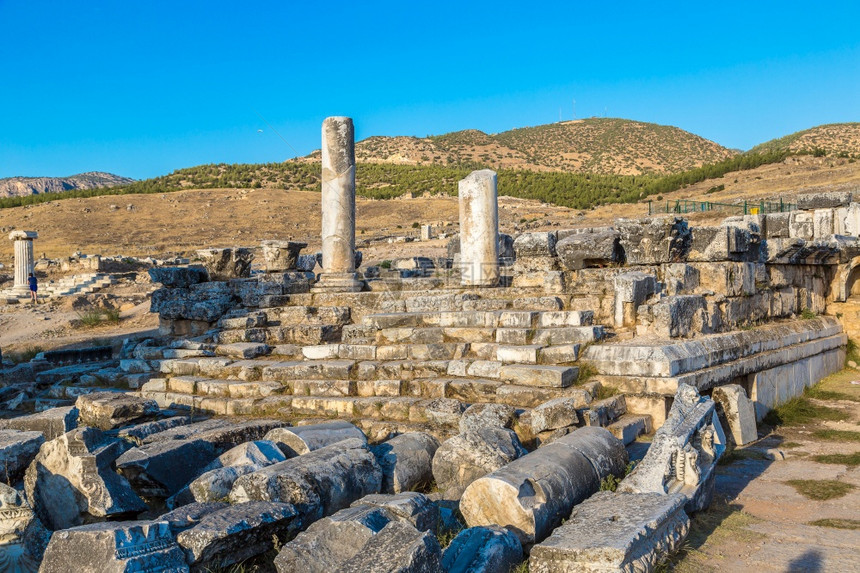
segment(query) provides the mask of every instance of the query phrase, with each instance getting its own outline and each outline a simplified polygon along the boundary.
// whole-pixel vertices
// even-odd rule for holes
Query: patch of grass
[[[793,448],[802,447],[803,444],[796,442],[786,442],[779,445],[784,448]]]
[[[615,396],[619,394],[619,391],[617,387],[606,386],[600,383],[594,396],[594,400],[601,400],[609,398]]]
[[[104,323],[115,324],[121,321],[120,312],[118,309],[93,309],[82,313],[78,313],[78,325],[85,328],[90,328],[98,326]]]
[[[24,349],[15,352],[11,352],[7,354],[7,358],[18,364],[29,362],[31,360],[37,355],[44,351],[41,346],[33,345],[22,348]]]
[[[808,388],[804,391],[804,395],[811,398],[825,401],[832,400],[844,400],[860,402],[860,398],[841,392],[826,390],[820,387],[820,384],[816,384],[815,386]]]
[[[821,454],[813,456],[811,459],[819,463],[838,465],[845,465],[849,467],[855,467],[860,465],[860,452],[856,452],[849,454]]]
[[[844,412],[831,408],[814,404],[806,396],[798,396],[770,411],[764,418],[764,422],[771,426],[787,426],[800,425],[816,421],[828,420],[833,421],[847,420],[850,416]]]
[[[513,569],[511,573],[529,573],[529,566],[528,559],[527,559],[522,562],[514,569]]]
[[[800,317],[805,320],[813,319],[817,317],[818,315],[813,311],[807,308],[806,308],[801,311]]]
[[[578,363],[579,371],[577,380],[577,384],[580,384],[586,382],[598,374],[598,372],[595,366],[588,362],[581,361]],[[603,386],[601,384],[601,389]]]
[[[846,347],[846,363],[849,361],[853,361],[856,363],[860,364],[860,349],[857,344],[854,340],[849,338]]]
[[[860,530],[860,520],[835,518],[828,518],[812,521],[807,524],[820,527],[826,527],[839,529],[856,530]]]
[[[813,432],[813,437],[823,440],[842,441],[849,441],[860,442],[860,432],[852,431],[835,430],[831,429],[827,429],[823,430],[817,430]]]
[[[747,459],[766,461],[770,459],[758,450],[744,450],[735,448],[729,452],[725,452],[718,460],[718,465],[728,465],[736,461]]]
[[[852,484],[841,482],[834,480],[804,480],[796,479],[783,482],[793,487],[802,495],[810,499],[820,501],[834,499],[842,497],[855,488]]]

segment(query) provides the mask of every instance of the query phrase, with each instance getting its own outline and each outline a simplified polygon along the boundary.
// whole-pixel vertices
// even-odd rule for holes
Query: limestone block
[[[230,503],[239,503],[252,500],[275,501],[296,505],[303,526],[346,507],[356,500],[366,495],[380,492],[383,471],[363,440],[352,438],[267,467],[237,479],[230,494]]]
[[[711,324],[707,310],[707,303],[702,295],[677,295],[664,298],[652,305],[642,306],[637,317],[637,332],[642,334],[653,333],[658,336],[674,338],[687,337],[695,334],[712,332]]]
[[[635,271],[617,275],[614,280],[615,300],[615,326],[630,326],[636,323],[636,310],[641,305],[652,295],[657,292],[658,285],[655,276],[642,272]]]
[[[561,266],[564,270],[578,270],[583,268],[605,266],[620,261],[623,256],[619,241],[619,233],[611,228],[599,232],[575,234],[560,240],[556,246]]]
[[[243,443],[229,450],[214,460],[203,469],[203,473],[189,484],[187,488],[188,493],[192,499],[198,502],[210,502],[225,499],[229,494],[235,481],[241,476],[278,462],[285,461],[286,457],[274,442],[262,440]],[[184,490],[177,494],[177,498],[183,499]]]
[[[623,260],[629,265],[648,264],[655,264],[685,261],[692,245],[692,236],[691,231],[686,221],[680,218],[668,217],[657,217],[637,220],[629,219],[618,219],[615,226],[619,233],[619,243],[623,253]]]
[[[159,411],[158,405],[154,400],[141,398],[132,394],[113,392],[96,392],[79,396],[76,402],[76,406],[79,411],[79,422],[83,425],[94,427],[103,430],[110,430],[125,425],[150,419],[158,415]]]
[[[392,521],[366,543],[358,553],[348,560],[338,569],[338,573],[364,573],[378,571],[405,573],[429,573],[441,570],[441,549],[435,535],[429,532],[420,532],[407,523]]]
[[[791,211],[789,221],[789,238],[797,238],[805,240],[813,240],[814,236],[814,221],[812,213],[804,211]]]
[[[262,501],[253,501],[226,507],[206,515],[195,525],[177,535],[177,543],[185,549],[190,564],[193,571],[207,571],[216,568],[225,568],[266,552],[273,547],[273,537],[283,535],[296,528],[297,512],[291,504]]]
[[[45,548],[49,540],[50,534],[36,517],[21,493],[6,484],[0,483],[0,570],[11,573],[29,573],[37,571]]]
[[[716,387],[712,394],[720,420],[727,438],[735,445],[741,446],[754,441],[758,438],[756,424],[755,408],[742,387],[734,384]]]
[[[482,526],[464,529],[455,537],[444,551],[442,557],[442,569],[448,573],[499,573],[513,571],[523,559],[523,553],[521,543],[515,534],[508,530],[497,526]]]
[[[16,483],[26,469],[39,452],[40,446],[46,441],[41,432],[12,430],[0,430],[0,483]]]
[[[396,494],[413,490],[432,481],[432,460],[440,444],[436,438],[423,432],[412,432],[396,436],[371,448],[382,470],[382,479],[381,492]]]
[[[699,287],[700,281],[700,276],[699,269],[693,266],[683,263],[673,263],[664,265],[664,280],[667,294],[671,296],[677,294],[692,294],[695,289]]]
[[[459,429],[461,433],[486,427],[511,428],[516,420],[516,414],[515,409],[511,406],[503,404],[489,403],[478,403],[470,406],[464,411],[459,421]]]
[[[296,270],[298,258],[302,249],[307,248],[307,243],[291,241],[266,240],[261,243],[261,248],[267,272],[274,272],[292,270]]]
[[[710,504],[714,489],[716,464],[725,449],[725,437],[717,417],[714,402],[709,398],[700,396],[697,390],[691,386],[681,383],[666,421],[656,433],[647,454],[631,473],[618,486],[618,492],[637,493],[656,492],[661,494],[680,493],[686,497],[685,508],[688,514],[704,509]]]
[[[409,523],[420,531],[437,532],[440,524],[441,515],[439,506],[426,495],[415,492],[405,492],[393,495],[383,494],[372,494],[364,497],[353,503],[351,507],[368,506],[383,508],[395,519]]]
[[[834,233],[835,222],[833,209],[816,209],[813,213],[813,231],[814,239],[819,240],[824,240],[832,236]]]
[[[529,571],[535,573],[552,573],[564,571],[595,571],[608,572],[653,571],[670,554],[679,550],[689,530],[690,521],[683,509],[685,498],[677,494],[663,495],[651,493],[637,494],[616,494],[609,492],[599,492],[575,508],[569,519],[548,538],[530,550]]]
[[[783,213],[773,213],[765,215],[766,220],[765,229],[765,239],[782,238],[790,238],[790,212],[785,212]]]
[[[526,454],[516,434],[509,429],[489,427],[463,433],[442,443],[432,460],[432,471],[438,487],[447,498],[457,499],[472,482]]]
[[[204,268],[198,267],[155,267],[148,270],[148,273],[153,283],[159,283],[166,287],[177,287],[186,288],[192,285],[208,281],[208,273]]]
[[[797,206],[799,210],[807,210],[840,207],[849,205],[853,199],[851,191],[831,191],[829,192],[822,192],[802,193],[797,196]]]
[[[515,533],[525,546],[542,540],[569,515],[572,508],[597,491],[603,478],[611,474],[620,477],[624,474],[628,459],[627,453],[622,443],[604,428],[592,427],[577,430],[548,444],[473,482],[465,491],[460,502],[460,510],[469,526],[499,525]]]
[[[163,440],[131,448],[116,460],[116,468],[131,484],[137,492],[146,497],[157,497],[166,498],[175,494],[192,480],[199,476],[203,470],[218,454],[214,444],[208,440],[197,438],[175,440]]]
[[[188,288],[164,288],[154,291],[151,296],[151,312],[158,313],[161,319],[198,321],[211,323],[217,321],[235,305],[235,299],[229,285],[223,282],[193,284]]]
[[[74,406],[54,408],[38,413],[4,420],[0,420],[0,428],[24,431],[37,431],[42,433],[46,440],[51,440],[77,427],[78,411]]]
[[[579,368],[575,367],[548,365],[533,365],[512,364],[501,367],[499,378],[518,385],[557,388],[567,388],[575,382],[578,376]]]
[[[580,424],[580,418],[576,410],[583,407],[579,400],[571,397],[560,397],[544,403],[532,410],[530,419],[532,432],[537,433],[549,430],[553,430]]]
[[[263,439],[275,442],[288,457],[294,457],[349,439],[358,439],[367,442],[366,436],[358,428],[346,421],[338,420],[319,424],[301,426],[277,428],[270,431]]]
[[[340,566],[347,560],[360,552],[366,543],[392,521],[392,517],[384,508],[368,505],[361,505],[343,509],[310,525],[308,529],[298,534],[295,539],[285,544],[273,562],[279,573],[327,573],[340,570]]]
[[[250,277],[251,263],[254,257],[253,250],[246,248],[220,248],[218,249],[203,249],[197,251],[197,255],[202,261],[203,266],[208,272],[211,281],[225,281],[230,279]]]
[[[24,481],[27,497],[40,520],[51,530],[64,529],[96,520],[133,516],[146,509],[146,505],[134,492],[126,479],[115,472],[112,465],[127,447],[123,443],[107,437],[101,432],[93,428],[81,428],[69,432],[42,445],[38,454],[27,470]]]
[[[517,236],[513,243],[514,248],[517,260],[530,257],[556,257],[556,246],[557,238],[555,233],[551,232],[535,232],[533,233],[524,233]]]
[[[182,548],[176,543],[166,521],[127,521],[90,524],[54,532],[48,545],[39,571],[46,573],[66,573],[73,571],[84,573],[122,573],[152,571],[166,571],[181,573],[189,571]]]

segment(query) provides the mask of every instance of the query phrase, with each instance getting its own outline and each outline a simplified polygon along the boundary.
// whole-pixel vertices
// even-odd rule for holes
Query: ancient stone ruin
[[[528,558],[529,571],[652,571],[685,541],[692,516],[712,502],[716,463],[725,450],[758,439],[756,425],[766,412],[842,366],[852,321],[841,322],[860,290],[860,205],[847,193],[802,198],[800,211],[728,218],[714,226],[693,226],[679,216],[617,221],[613,226],[500,236],[494,172],[477,171],[459,183],[461,232],[438,276],[364,269],[355,250],[354,128],[349,118],[329,118],[323,123],[322,254],[302,255],[305,243],[264,241],[262,272],[252,273],[254,251],[248,248],[210,249],[200,254],[203,265],[153,268],[152,312],[159,314],[161,337],[126,342],[119,357],[59,365],[42,358],[4,372],[3,401],[39,412],[1,420],[0,445],[4,483],[0,561],[8,571],[202,571],[265,558],[280,572],[385,571],[507,572]],[[652,437],[646,455],[634,457],[626,447],[643,434]],[[436,534],[460,530],[445,548]]]

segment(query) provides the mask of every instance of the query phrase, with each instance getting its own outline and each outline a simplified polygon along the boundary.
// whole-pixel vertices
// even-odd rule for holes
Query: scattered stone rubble
[[[530,571],[652,571],[685,540],[691,515],[707,507],[713,494],[715,465],[725,449],[757,440],[756,422],[767,412],[843,365],[847,335],[860,325],[835,318],[860,295],[860,205],[847,193],[799,200],[806,210],[728,218],[716,226],[693,226],[679,216],[617,221],[612,227],[532,232],[510,237],[499,234],[494,172],[478,171],[461,183],[461,234],[449,243],[448,260],[397,260],[392,269],[362,268],[355,246],[354,130],[350,118],[328,118],[323,127],[323,248],[320,254],[302,254],[304,242],[263,241],[261,273],[251,274],[253,250],[240,247],[201,251],[202,265],[153,268],[151,310],[159,315],[160,333],[148,339],[126,341],[117,357],[94,352],[52,362],[47,354],[3,372],[0,403],[9,410],[33,407],[37,412],[0,421],[0,454],[9,488],[0,488],[0,563],[12,571],[203,571],[261,558],[279,571],[505,572],[528,558]],[[654,434],[647,453],[631,472],[626,446],[644,434]],[[438,532],[461,529],[447,548],[439,545]],[[621,479],[616,492],[598,490]]]

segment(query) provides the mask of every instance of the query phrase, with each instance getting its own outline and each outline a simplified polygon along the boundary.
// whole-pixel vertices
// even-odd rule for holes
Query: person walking
[[[29,273],[28,281],[30,293],[31,293],[32,301],[35,304],[39,303],[37,299],[38,281],[34,275],[34,273]]]

